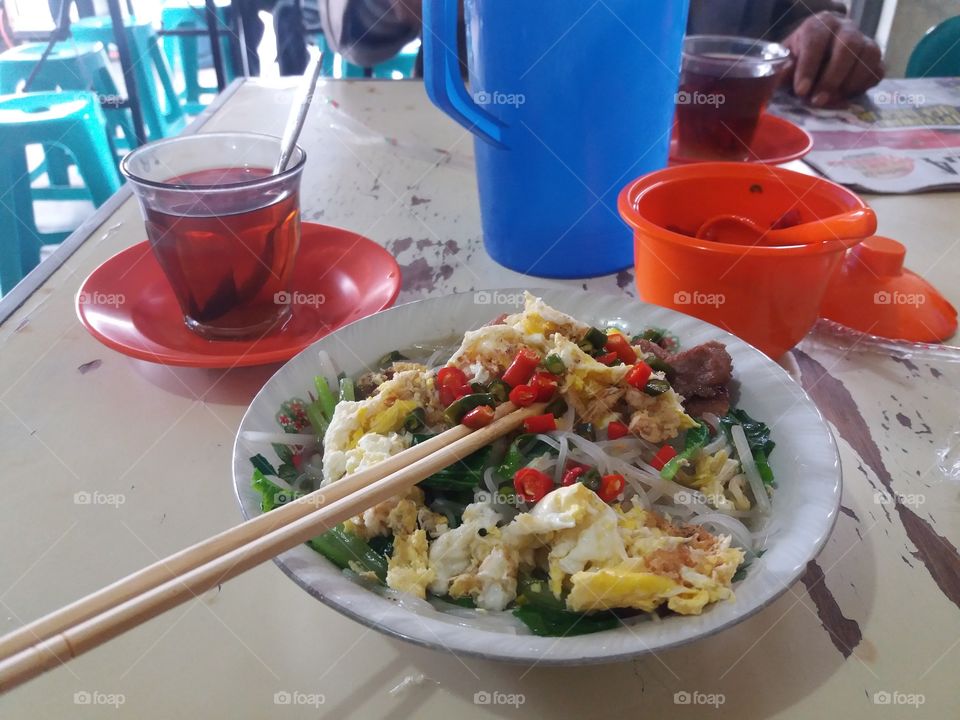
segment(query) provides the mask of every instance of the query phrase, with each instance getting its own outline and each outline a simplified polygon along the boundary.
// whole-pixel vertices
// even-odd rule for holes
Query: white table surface
[[[459,657],[386,638],[329,610],[267,564],[0,698],[3,718],[514,717],[871,717],[948,718],[960,716],[956,666],[960,659],[960,580],[958,482],[941,469],[958,459],[956,448],[942,461],[937,451],[956,444],[958,368],[947,360],[898,360],[857,348],[848,353],[808,338],[794,354],[805,386],[831,422],[840,445],[845,479],[843,513],[825,550],[781,600],[735,628],[691,646],[614,665],[578,668],[521,667]],[[89,237],[0,327],[0,457],[3,465],[0,518],[5,547],[0,564],[0,632],[5,632],[240,520],[230,478],[232,441],[245,407],[277,366],[226,371],[170,368],[126,358],[98,344],[78,323],[72,304],[83,277],[112,254],[145,238],[137,206],[128,198],[89,233]],[[419,82],[331,81],[322,86],[302,141],[309,155],[302,195],[305,219],[346,227],[376,240],[396,254],[405,275],[399,302],[475,288],[582,284],[526,278],[495,265],[482,250],[470,136],[429,104]],[[869,198],[880,219],[880,231],[908,244],[908,265],[939,286],[956,305],[960,299],[960,195],[953,193]],[[200,129],[281,133],[291,88],[249,81],[233,93]],[[586,281],[585,286],[599,292],[634,294],[631,274]],[[723,695],[719,708],[676,704],[675,692]],[[75,492],[115,494],[124,500],[119,506],[76,504]],[[477,692],[514,694],[521,706],[475,703]],[[877,491],[899,494],[896,504],[879,502]]]

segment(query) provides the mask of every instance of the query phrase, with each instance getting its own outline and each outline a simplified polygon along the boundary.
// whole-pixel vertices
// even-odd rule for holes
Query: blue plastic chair
[[[960,15],[948,19],[933,27],[923,36],[912,52],[907,65],[905,76],[909,78],[926,77],[947,77],[960,76]]]
[[[40,144],[46,148],[55,147],[68,155],[76,167],[85,184],[87,196],[99,207],[120,187],[120,178],[113,161],[112,152],[106,136],[104,115],[94,93],[82,91],[63,91],[0,96],[0,181],[0,292],[7,292],[27,273],[39,263],[40,245],[62,242],[67,233],[41,233],[37,230],[33,206],[36,195],[31,185],[26,156],[26,146]]]

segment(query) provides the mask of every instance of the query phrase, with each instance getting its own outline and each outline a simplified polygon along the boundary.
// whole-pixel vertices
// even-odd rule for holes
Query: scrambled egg
[[[680,397],[672,388],[657,396],[651,396],[640,390],[631,387],[626,390],[625,397],[628,405],[632,410],[629,423],[629,430],[650,442],[661,443],[676,437],[681,431],[695,427],[699,424],[685,412],[682,406]],[[663,373],[655,373],[654,377],[663,378]]]
[[[649,612],[664,604],[679,614],[699,614],[706,604],[733,597],[730,586],[734,572],[743,560],[743,551],[730,547],[730,538],[715,536],[698,527],[674,526],[667,520],[635,506],[628,511],[608,506],[596,494],[580,483],[553,490],[528,513],[519,514],[506,528],[496,528],[499,516],[489,504],[475,503],[467,507],[462,525],[441,535],[429,545],[429,566],[424,568],[421,554],[412,557],[405,549],[403,564],[412,569],[398,580],[418,587],[433,573],[427,587],[434,595],[473,598],[478,607],[496,611],[505,608],[516,596],[517,573],[545,566],[549,574],[549,588],[557,598],[564,597],[568,610],[584,612],[616,608],[633,608]]]
[[[610,366],[602,364],[585,352],[574,342],[560,334],[555,334],[549,352],[558,355],[564,363],[566,370],[560,392],[574,408],[582,422],[590,422],[602,426],[613,420],[618,420],[619,416],[611,409],[624,395],[626,387],[620,386],[630,367],[626,365]]]
[[[364,400],[339,402],[324,437],[324,461],[323,466],[324,484],[338,480],[346,474],[368,467],[408,447],[410,438],[397,433],[409,413],[416,407],[428,407],[434,400],[434,378],[424,369],[401,371],[380,385],[376,394]]]
[[[525,305],[523,312],[506,317],[504,321],[505,325],[516,328],[523,334],[526,342],[542,350],[548,346],[551,337],[558,333],[571,338],[580,338],[587,332],[589,326],[568,315],[548,306],[543,300],[526,291],[524,295]]]
[[[745,477],[738,473],[740,466],[738,461],[730,458],[726,449],[722,449],[712,454],[700,451],[694,459],[692,473],[682,470],[676,477],[677,482],[699,490],[705,494],[708,504],[723,511],[738,510],[749,510],[752,504],[745,493]]]
[[[548,546],[547,563],[550,589],[558,599],[562,594],[564,579],[588,566],[612,564],[627,558],[626,550],[617,530],[618,520],[616,512],[581,482],[559,488],[546,495],[529,513],[520,514],[504,532],[505,536],[524,549],[544,545]]]
[[[395,535],[393,553],[389,559],[386,579],[388,586],[394,589],[412,594],[422,599],[426,597],[426,589],[434,579],[436,573],[429,565],[427,536],[425,530],[419,529],[408,535]]]
[[[434,516],[424,505],[424,492],[415,486],[408,489],[405,493],[397,495],[370,508],[359,515],[345,522],[345,528],[364,539],[392,534],[397,535],[407,535],[413,533],[421,523],[424,512]],[[439,515],[445,525],[447,518]],[[433,522],[440,522],[435,517]]]
[[[525,337],[517,328],[502,324],[485,326],[477,330],[466,332],[462,343],[447,364],[458,368],[475,381],[485,383],[502,374],[515,357],[519,348],[527,344]]]
[[[435,575],[429,587],[432,593],[439,596],[449,595],[454,598],[471,597],[479,608],[502,610],[516,597],[518,562],[516,550],[505,543],[497,524],[502,517],[487,503],[472,503],[465,509],[461,525],[444,533],[431,543],[429,552],[430,566]]]

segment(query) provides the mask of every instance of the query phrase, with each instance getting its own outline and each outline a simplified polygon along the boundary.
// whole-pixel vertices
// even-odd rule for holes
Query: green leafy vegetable
[[[317,401],[323,414],[327,421],[331,419],[333,415],[337,401],[325,377],[321,375],[317,375],[314,380],[315,388],[317,395]]]
[[[536,636],[570,636],[581,635],[615,628],[620,625],[620,619],[613,613],[608,611],[591,614],[584,614],[531,605],[523,605],[513,610],[513,615],[522,621]]]
[[[409,359],[407,357],[397,350],[392,350],[380,358],[377,363],[377,367],[380,369],[386,368],[396,362],[405,361]]]
[[[316,434],[321,438],[323,438],[329,425],[329,420],[325,415],[321,402],[317,401],[307,406],[306,413],[311,426]]]
[[[672,480],[685,462],[689,461],[698,450],[706,445],[709,439],[709,430],[706,423],[702,423],[697,426],[687,431],[684,450],[673,457],[664,465],[660,472],[661,477],[666,480]]]
[[[770,439],[770,430],[767,425],[750,417],[743,409],[732,409],[728,414],[720,419],[720,424],[731,443],[730,428],[734,425],[740,425],[743,429],[760,476],[765,484],[772,485],[775,479],[772,469],[769,464],[768,459],[775,447],[775,442]]]
[[[249,459],[252,465],[264,475],[273,476],[277,476],[277,472],[268,460],[261,454],[257,454]]]
[[[348,377],[342,377],[339,381],[339,401],[355,401],[355,387],[352,379]]]
[[[419,487],[435,491],[471,491],[482,483],[483,475],[489,455],[493,451],[489,446],[476,451],[454,464],[432,475],[419,483]],[[434,436],[429,434],[414,434],[412,444],[416,445]]]
[[[518,578],[517,595],[517,601],[520,606],[527,605],[550,609],[564,611],[565,607],[563,600],[556,597],[549,588],[548,580],[527,575],[522,575]]]
[[[348,568],[364,571],[373,571],[381,581],[385,581],[387,570],[387,560],[383,555],[375,551],[365,540],[345,529],[342,525],[338,525],[326,532],[308,541],[308,545],[323,555],[341,569]]]
[[[260,507],[263,512],[268,512],[277,507],[281,506],[302,495],[303,493],[295,491],[293,492],[270,481],[258,467],[254,472],[252,478],[252,487],[260,494],[261,498]]]
[[[516,472],[527,465],[532,458],[541,455],[545,452],[555,452],[551,447],[542,441],[537,439],[531,434],[521,434],[516,437],[510,445],[496,473],[503,478],[512,479]]]

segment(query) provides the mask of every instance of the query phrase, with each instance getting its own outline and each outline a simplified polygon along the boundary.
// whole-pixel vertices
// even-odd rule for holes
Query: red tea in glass
[[[274,176],[268,164],[279,155],[279,141],[265,136],[217,133],[162,141],[137,150],[124,161],[124,169],[139,198],[153,252],[172,287],[190,329],[210,339],[236,339],[262,335],[280,325],[290,312],[289,298],[290,282],[300,237],[299,181],[304,159],[302,151],[294,154],[288,171]],[[220,167],[202,167],[204,157],[211,163],[229,161],[234,154],[237,164]],[[145,169],[161,180],[144,178]]]
[[[789,52],[780,45],[752,39],[720,36],[691,36],[685,39],[682,67],[676,107],[678,153],[685,158],[724,160],[745,160],[749,158],[750,148],[759,119],[780,80],[781,73],[788,60]]]

